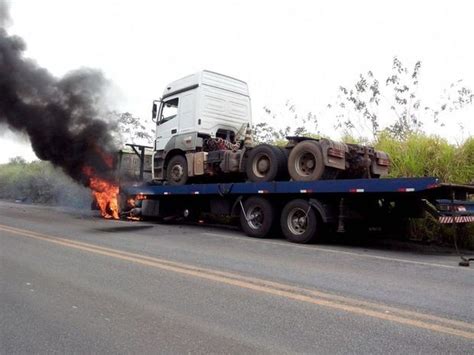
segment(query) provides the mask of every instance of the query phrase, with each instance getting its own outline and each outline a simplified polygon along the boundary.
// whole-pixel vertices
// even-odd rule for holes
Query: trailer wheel
[[[181,155],[174,155],[169,161],[167,165],[166,172],[166,178],[167,182],[171,185],[183,185],[187,183],[188,177],[188,171],[187,162],[185,157]]]
[[[298,243],[308,243],[314,241],[318,236],[319,226],[320,224],[316,213],[309,203],[305,200],[297,199],[287,203],[283,209],[280,221],[282,231],[286,239],[291,242]]]
[[[277,180],[284,175],[286,168],[284,162],[286,162],[284,153],[277,147],[266,144],[261,144],[252,149],[249,153],[246,165],[246,173],[248,178],[253,182],[264,182]]]
[[[274,222],[274,209],[271,203],[267,200],[261,197],[249,197],[243,204],[243,210],[240,211],[240,223],[243,230],[250,237],[262,238],[267,237],[273,226]]]
[[[297,144],[290,152],[288,160],[288,170],[292,179],[296,181],[311,181],[320,179],[324,174],[326,167],[324,164],[321,148],[318,142],[309,140],[307,141],[303,141]]]

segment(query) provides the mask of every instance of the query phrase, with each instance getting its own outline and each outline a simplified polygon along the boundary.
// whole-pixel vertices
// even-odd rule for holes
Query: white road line
[[[204,232],[200,234],[202,234],[217,237],[222,237],[227,238],[238,239],[244,241],[262,243],[271,244],[288,247],[304,249],[321,251],[330,253],[334,253],[353,256],[388,261],[405,263],[425,266],[446,268],[459,270],[461,269],[469,271],[473,271],[470,268],[448,265],[433,263],[417,261],[406,259],[396,258],[381,256],[370,254],[364,254],[334,249],[320,247],[314,246],[307,246],[286,242],[279,242],[259,239],[245,238],[241,238],[237,235],[221,234]]]

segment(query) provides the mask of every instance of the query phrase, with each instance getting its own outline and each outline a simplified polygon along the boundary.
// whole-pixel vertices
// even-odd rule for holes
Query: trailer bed
[[[474,185],[464,185],[444,184],[434,177],[417,178],[350,179],[346,180],[320,180],[308,182],[284,181],[254,183],[250,182],[194,184],[177,186],[162,184],[142,184],[122,186],[121,193],[127,201],[131,199],[137,201],[130,210],[131,215],[147,218],[191,218],[206,213],[228,216],[239,216],[241,227],[247,235],[254,237],[266,237],[278,227],[289,241],[300,243],[314,241],[321,233],[322,225],[342,233],[356,223],[371,226],[382,225],[386,228],[393,230],[404,223],[409,218],[422,218],[427,211],[442,223],[467,223],[474,222],[474,211],[470,197],[474,192]]]
[[[192,184],[180,186],[147,184],[135,186],[129,186],[122,188],[128,195],[199,195],[223,195],[276,194],[345,194],[364,193],[376,194],[397,193],[426,194],[431,196],[448,197],[451,191],[458,193],[474,194],[474,186],[468,185],[458,185],[442,184],[437,178],[431,177],[421,178],[403,178],[369,179],[327,180],[321,180],[308,182],[284,181],[253,183],[249,182],[233,183]]]

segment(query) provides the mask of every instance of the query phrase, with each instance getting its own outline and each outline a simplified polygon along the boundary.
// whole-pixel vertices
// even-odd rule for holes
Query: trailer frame
[[[206,212],[228,216],[239,216],[241,227],[247,235],[254,237],[267,237],[279,229],[289,241],[303,243],[315,241],[320,237],[323,227],[329,227],[338,232],[345,232],[351,222],[384,224],[395,228],[402,220],[424,216],[427,211],[444,223],[450,222],[447,216],[451,218],[451,223],[467,223],[474,222],[474,202],[469,202],[470,195],[474,194],[474,185],[463,185],[445,184],[433,177],[412,178],[357,179],[339,180],[320,180],[308,182],[282,181],[254,183],[250,182],[195,184],[178,186],[149,183],[138,183],[121,187],[122,200],[133,199],[137,201],[133,208],[126,212],[145,218],[195,217],[201,213]],[[462,206],[460,211],[455,206]]]

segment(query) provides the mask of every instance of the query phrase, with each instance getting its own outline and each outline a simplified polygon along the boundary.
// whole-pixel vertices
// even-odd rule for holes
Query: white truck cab
[[[184,134],[196,134],[200,136],[208,136],[214,138],[220,135],[224,138],[227,133],[237,134],[244,126],[251,126],[251,107],[248,87],[245,82],[228,76],[204,70],[175,81],[166,86],[162,98],[153,104],[153,118],[157,124],[156,130],[155,151],[165,150],[172,137]]]

